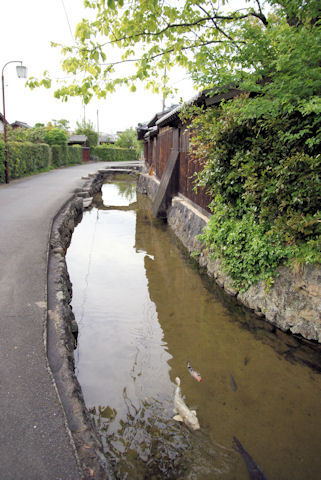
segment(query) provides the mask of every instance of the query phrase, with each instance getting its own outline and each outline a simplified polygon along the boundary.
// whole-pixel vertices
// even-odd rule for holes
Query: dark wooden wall
[[[173,139],[173,129],[168,127],[163,128],[165,129],[161,129],[157,137],[157,142],[156,165],[156,175],[160,180],[166,167],[167,160],[169,156],[172,147]]]
[[[189,130],[181,128],[179,130],[179,147],[180,151],[178,181],[178,191],[196,204],[209,212],[208,204],[210,203],[211,197],[207,195],[204,188],[198,188],[197,193],[194,190],[193,175],[202,169],[201,161],[196,161],[192,159],[188,153],[189,149]],[[173,145],[173,138],[174,132],[178,130],[171,127],[165,127],[160,129],[158,135],[148,139],[145,143],[145,161],[149,166],[153,165],[153,170],[159,180],[161,179],[166,167],[166,163]]]
[[[210,212],[208,205],[211,201],[211,197],[207,195],[204,188],[198,187],[197,192],[194,190],[195,182],[195,174],[202,170],[202,161],[198,160],[192,159],[188,152],[189,152],[189,131],[186,129],[181,129],[180,142],[180,150],[179,173],[179,192],[204,209]]]

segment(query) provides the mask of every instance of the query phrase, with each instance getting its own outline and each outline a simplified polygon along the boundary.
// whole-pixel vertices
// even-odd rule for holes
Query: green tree
[[[23,142],[27,141],[27,137],[28,131],[27,129],[20,127],[14,129],[9,125],[7,125],[7,139],[8,141],[17,142]],[[3,140],[4,135],[2,132],[1,137]]]
[[[302,105],[302,109],[320,109],[319,99],[315,98],[320,84],[320,0],[268,0],[263,3],[259,0],[247,0],[243,8],[234,9],[235,2],[206,0],[165,1],[157,0],[107,0],[84,0],[85,5],[97,14],[93,22],[85,19],[76,27],[75,45],[62,47],[63,69],[74,76],[81,73],[82,79],[63,86],[56,91],[55,95],[65,99],[69,96],[82,96],[86,104],[94,94],[101,98],[120,85],[127,85],[131,90],[135,90],[137,81],[143,81],[147,87],[158,91],[162,88],[164,67],[168,70],[176,64],[188,69],[198,87],[221,87],[232,82],[244,90],[264,94],[275,100],[271,105],[261,105],[261,109],[291,108],[291,104],[304,97],[312,100]],[[50,81],[46,78],[40,82],[32,80],[28,83],[33,87],[40,84],[49,85]],[[128,64],[128,69],[118,69],[119,64]],[[119,46],[119,56],[115,59],[115,50]]]
[[[89,147],[93,147],[97,145],[98,141],[98,134],[95,130],[92,122],[90,121],[85,121],[84,119],[80,122],[76,122],[77,129],[75,130],[75,134],[80,135],[86,135],[88,140],[88,143]]]
[[[36,126],[26,132],[26,135],[27,141],[34,143],[46,143],[46,139],[47,129],[45,128],[43,124],[35,124],[39,126]]]
[[[52,128],[48,130],[47,130],[45,134],[45,142],[50,145],[65,145],[67,144],[68,136],[65,131],[62,130],[58,128]]]
[[[114,145],[124,148],[130,149],[134,149],[138,154],[140,153],[142,149],[142,145],[140,141],[138,141],[137,136],[137,131],[133,128],[129,128],[119,134],[117,140]]]
[[[54,119],[52,121],[54,126],[63,130],[67,132],[68,132],[70,128],[70,124],[68,120],[66,119],[62,119],[58,120]]]

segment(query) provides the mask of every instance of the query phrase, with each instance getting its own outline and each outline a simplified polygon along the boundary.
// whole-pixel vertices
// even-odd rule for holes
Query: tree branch
[[[225,41],[223,40],[209,40],[209,41],[191,45],[186,47],[181,47],[181,51],[185,50],[189,50],[196,47],[201,47],[216,43],[218,44],[221,43],[225,43]],[[100,66],[103,66],[112,67],[119,64],[134,62],[139,62],[141,61],[143,57],[132,59],[127,59],[109,63],[100,64]],[[149,58],[149,60],[153,60],[166,54],[174,52],[175,50],[174,48],[170,48],[172,49],[165,50],[157,54],[153,55]]]
[[[211,17],[209,13],[200,5],[198,4],[196,4],[207,16],[213,23],[216,29],[224,36],[229,40],[234,43],[234,40],[229,35],[224,32],[224,30],[219,27],[213,17]]]

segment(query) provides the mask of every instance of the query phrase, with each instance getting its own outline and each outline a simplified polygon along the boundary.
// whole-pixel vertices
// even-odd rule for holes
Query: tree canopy
[[[90,121],[86,121],[84,118],[81,122],[77,121],[76,123],[76,127],[75,134],[80,135],[86,135],[88,140],[88,145],[89,147],[93,147],[97,145],[98,141],[98,134],[94,127],[93,123]]]
[[[119,133],[117,141],[116,140],[115,145],[122,148],[133,149],[139,154],[141,152],[142,148],[141,142],[137,139],[137,131],[133,128],[129,128],[124,131],[120,133]]]
[[[68,137],[67,133],[63,130],[57,127],[55,127],[46,131],[45,136],[45,142],[50,145],[67,145]]]
[[[309,103],[300,106],[306,110],[321,109],[319,97],[321,77],[320,66],[320,17],[321,9],[319,0],[258,0],[246,0],[242,3],[224,0],[219,1],[209,0],[84,0],[85,5],[95,17],[92,21],[85,19],[77,25],[74,46],[61,46],[63,57],[62,68],[71,75],[71,82],[61,85],[54,95],[66,100],[70,96],[81,96],[87,104],[93,95],[104,97],[119,85],[126,85],[134,91],[139,80],[156,91],[165,88],[163,80],[164,67],[168,70],[176,64],[187,69],[197,86],[201,88],[226,86],[232,83],[247,91],[256,91],[276,100],[263,108],[273,109],[288,108],[294,103],[298,104],[302,98],[309,99]],[[31,87],[41,84],[49,87],[51,81],[46,78],[39,82],[33,79],[28,82]]]

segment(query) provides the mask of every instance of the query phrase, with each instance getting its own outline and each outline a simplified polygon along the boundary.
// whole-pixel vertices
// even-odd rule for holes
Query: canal
[[[243,308],[200,272],[167,225],[151,217],[149,199],[136,193],[136,180],[127,175],[117,176],[105,183],[75,230],[67,255],[67,264],[73,287],[72,307],[79,326],[78,346],[75,351],[76,373],[82,388],[86,404],[94,419],[103,441],[105,453],[114,466],[116,478],[121,479],[241,480],[249,478],[245,462],[233,443],[233,437],[237,438],[270,480],[307,480],[320,478],[321,464],[321,439],[320,416],[321,370],[320,349],[279,331]],[[173,419],[175,380],[177,376],[181,378],[181,389],[188,407],[196,410],[201,429],[194,432]],[[195,381],[187,368],[187,358],[202,377],[202,382]]]

